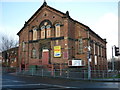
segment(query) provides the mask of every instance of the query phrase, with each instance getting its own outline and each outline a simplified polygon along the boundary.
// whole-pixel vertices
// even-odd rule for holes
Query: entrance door
[[[43,65],[47,65],[49,61],[49,50],[47,49],[43,49],[42,54],[42,63]]]

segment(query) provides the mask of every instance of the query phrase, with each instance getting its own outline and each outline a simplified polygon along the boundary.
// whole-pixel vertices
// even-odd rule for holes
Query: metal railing
[[[58,69],[50,70],[39,68],[35,69],[37,68],[30,68],[25,70],[21,70],[14,68],[5,67],[3,68],[2,69],[2,73],[14,73],[24,75],[40,76],[45,77],[43,76],[48,77],[57,77],[61,78],[76,79],[81,79],[83,80],[88,79],[88,72],[87,70],[71,69],[61,69],[63,70]],[[91,70],[91,79],[105,79],[112,78],[110,79],[114,78],[112,79],[116,78],[120,78],[120,71],[115,70],[115,71],[98,70]]]
[[[30,68],[32,69],[23,70],[19,71],[18,69],[16,72],[16,74],[29,75],[36,76],[40,76],[45,77],[43,76],[50,77],[58,77],[62,78],[77,79],[84,79],[82,80],[88,79],[88,71],[86,70],[77,71],[66,69],[67,70],[62,70],[56,69],[55,71],[55,69],[51,71],[52,70],[40,69]],[[120,78],[120,71],[116,71],[112,72],[114,71],[99,70],[92,70],[91,73],[91,79],[99,79],[114,78]]]

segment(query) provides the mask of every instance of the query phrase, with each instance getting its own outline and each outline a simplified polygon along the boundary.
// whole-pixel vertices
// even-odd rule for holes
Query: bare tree
[[[16,47],[17,47],[18,43],[19,42],[11,37],[6,36],[8,35],[3,35],[2,37],[1,35],[0,42],[0,51],[5,51],[11,48]]]

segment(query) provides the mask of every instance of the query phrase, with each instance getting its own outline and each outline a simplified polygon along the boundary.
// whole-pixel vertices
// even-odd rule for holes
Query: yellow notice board
[[[61,46],[54,46],[54,57],[61,57]]]

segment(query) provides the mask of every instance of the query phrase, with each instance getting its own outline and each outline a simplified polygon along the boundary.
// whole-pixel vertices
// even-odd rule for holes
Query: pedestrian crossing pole
[[[116,47],[115,45],[113,46],[112,47],[112,66],[113,74],[115,77],[115,64],[114,53],[116,57],[116,49],[115,51]],[[118,49],[117,55],[119,55],[119,51]],[[114,79],[114,77],[112,78]]]
[[[113,46],[112,47],[112,69],[114,73],[114,60],[113,49],[115,45]]]

